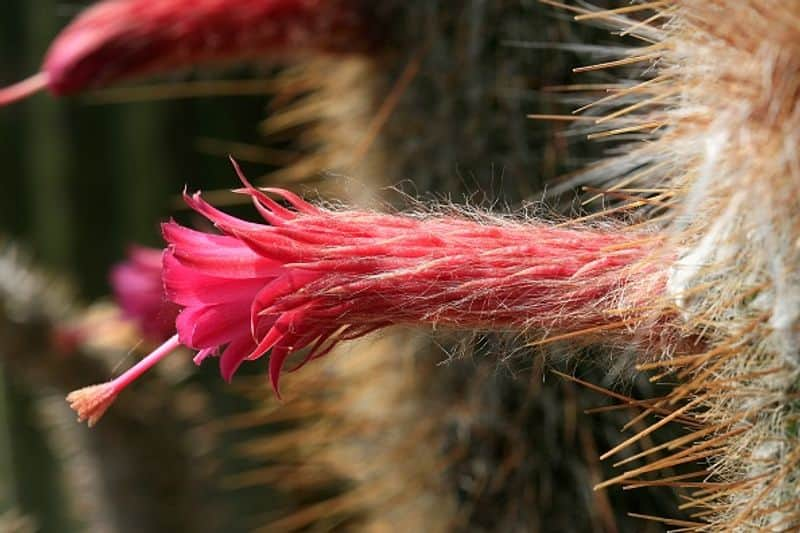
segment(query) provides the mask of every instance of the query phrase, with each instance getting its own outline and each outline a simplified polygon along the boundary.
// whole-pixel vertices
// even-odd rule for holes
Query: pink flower
[[[363,51],[374,46],[373,8],[357,0],[105,0],[90,7],[60,33],[48,51],[40,73],[20,83],[0,91],[0,105],[9,103],[46,88],[57,96],[105,86],[124,79],[212,62],[262,58],[312,50],[333,53]]]
[[[337,344],[391,325],[432,325],[456,329],[506,331],[542,331],[552,336],[573,334],[629,336],[642,317],[621,317],[619,308],[640,306],[663,290],[663,270],[646,261],[660,241],[654,237],[616,232],[566,229],[536,223],[491,219],[477,221],[455,216],[412,217],[351,210],[333,211],[310,205],[289,191],[278,189],[255,190],[240,173],[245,189],[264,222],[246,222],[219,211],[196,195],[184,195],[189,206],[212,222],[222,234],[205,233],[170,222],[162,226],[168,246],[163,259],[163,279],[167,298],[182,308],[176,322],[177,334],[133,370],[134,379],[179,344],[199,351],[196,362],[218,354],[222,376],[229,381],[243,361],[258,359],[269,353],[269,377],[277,394],[281,372],[289,356],[307,348],[300,366],[329,352]],[[124,375],[89,395],[109,403],[132,379]],[[71,398],[82,417],[96,420],[97,404],[82,404],[80,392]],[[292,207],[284,207],[265,193],[275,194]]]
[[[134,246],[129,249],[127,260],[114,266],[110,274],[110,280],[116,301],[127,317],[136,323],[143,334],[151,340],[162,341],[171,336],[175,329],[175,319],[180,308],[174,303],[167,300],[164,293],[162,277],[162,260],[163,250]]]

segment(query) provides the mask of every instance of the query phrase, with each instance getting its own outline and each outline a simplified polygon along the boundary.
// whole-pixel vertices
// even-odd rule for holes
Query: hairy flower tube
[[[184,196],[187,204],[214,224],[221,234],[206,233],[170,221],[162,226],[168,246],[163,256],[163,279],[166,298],[181,308],[175,324],[178,333],[127,373],[110,382],[73,393],[69,398],[80,417],[94,423],[126,385],[180,344],[198,351],[196,362],[218,355],[222,377],[229,381],[242,363],[269,354],[269,378],[277,394],[282,369],[290,355],[306,349],[297,367],[328,353],[337,344],[391,325],[432,326],[461,330],[536,331],[551,336],[578,332],[612,334],[616,327],[629,336],[633,320],[620,320],[619,308],[640,306],[663,290],[663,271],[649,260],[659,241],[654,237],[614,231],[565,229],[534,222],[497,219],[476,220],[454,215],[403,216],[351,210],[331,210],[311,205],[287,190],[253,188],[240,173],[246,187],[239,192],[249,195],[264,222],[258,223],[241,220],[215,209],[197,194]],[[290,208],[266,195],[275,194]]]
[[[374,25],[370,19],[374,10],[361,0],[104,0],[88,8],[60,33],[48,51],[39,74],[0,91],[0,105],[11,103],[45,88],[57,96],[105,86],[135,76],[164,72],[205,63],[259,58],[264,59],[277,55],[290,55],[309,50],[333,53],[361,51],[374,46]]]

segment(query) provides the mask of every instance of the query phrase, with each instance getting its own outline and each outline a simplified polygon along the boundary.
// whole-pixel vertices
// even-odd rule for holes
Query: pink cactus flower
[[[49,89],[54,95],[65,95],[106,86],[120,80],[213,62],[225,62],[296,54],[311,50],[330,53],[357,52],[373,48],[377,34],[371,19],[375,8],[364,8],[370,4],[357,0],[105,0],[90,7],[62,31],[48,51],[40,73],[24,81],[0,91],[0,106],[18,100],[43,89]]]
[[[313,206],[287,190],[252,188],[236,166],[245,187],[241,192],[250,196],[264,222],[248,222],[223,213],[202,200],[199,193],[184,198],[190,207],[213,223],[221,234],[211,234],[168,222],[162,228],[168,246],[163,258],[163,280],[167,298],[182,308],[176,322],[177,334],[127,373],[106,384],[73,393],[70,399],[80,416],[94,423],[126,385],[180,344],[198,351],[196,362],[217,354],[223,378],[230,380],[243,361],[258,359],[269,353],[269,377],[277,394],[281,372],[291,354],[307,349],[297,368],[328,353],[337,344],[391,325],[434,325],[441,328],[522,332],[537,331],[551,335],[600,332],[606,337],[625,337],[627,343],[640,318],[621,317],[618,309],[639,307],[663,291],[663,268],[648,260],[660,242],[656,237],[609,231],[557,228],[538,223],[497,219],[473,220],[453,215],[417,217],[348,210],[335,211]],[[266,195],[271,192],[292,207],[287,207]]]
[[[126,317],[134,322],[148,339],[162,342],[174,333],[176,318],[179,310],[179,306],[165,298],[162,277],[162,260],[163,250],[136,246],[132,246],[129,251],[127,260],[116,265],[111,269],[110,280],[115,299]]]

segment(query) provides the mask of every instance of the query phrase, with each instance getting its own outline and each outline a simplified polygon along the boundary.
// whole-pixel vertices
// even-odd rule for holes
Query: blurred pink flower
[[[165,298],[162,277],[162,260],[163,250],[136,246],[129,248],[127,260],[116,265],[111,269],[110,280],[116,301],[127,317],[136,323],[140,330],[148,339],[161,342],[175,333],[175,320],[179,310],[179,306]]]
[[[59,96],[101,87],[136,76],[170,71],[211,62],[262,59],[311,51],[334,53],[366,51],[373,48],[377,34],[373,18],[376,8],[360,0],[104,0],[86,9],[58,35],[48,51],[40,73],[24,81],[0,91],[0,105],[18,100],[45,88]]]

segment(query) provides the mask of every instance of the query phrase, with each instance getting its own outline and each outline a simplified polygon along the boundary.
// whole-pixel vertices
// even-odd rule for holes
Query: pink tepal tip
[[[47,88],[49,83],[49,78],[46,73],[41,72],[10,86],[0,89],[0,107],[19,101],[28,97]]]

